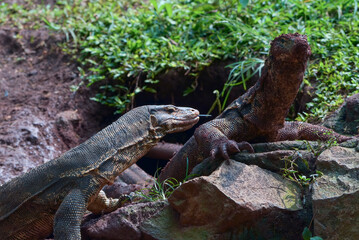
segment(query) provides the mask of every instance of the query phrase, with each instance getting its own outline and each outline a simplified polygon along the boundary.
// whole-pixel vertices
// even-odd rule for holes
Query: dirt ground
[[[20,30],[1,27],[0,32],[0,185],[18,175],[27,171],[32,168],[56,157],[63,152],[83,141],[99,129],[105,116],[97,114],[101,108],[101,113],[105,113],[103,106],[89,100],[90,93],[88,89],[84,88],[75,93],[70,91],[70,86],[80,82],[76,64],[67,56],[63,54],[57,44],[65,39],[60,35],[51,34],[46,30]]]
[[[21,30],[8,27],[0,27],[0,185],[9,180],[41,164],[57,157],[62,153],[79,144],[114,120],[118,117],[113,115],[113,110],[88,99],[96,92],[85,87],[81,87],[77,92],[70,92],[70,85],[78,85],[81,81],[75,61],[62,52],[58,44],[65,41],[65,37],[59,34],[50,33],[48,29],[32,30]],[[208,110],[214,100],[212,95],[207,92],[213,92],[213,88],[207,90],[206,86],[221,88],[227,78],[229,70],[223,71],[227,63],[219,63],[203,72],[199,79],[199,91],[186,98],[182,96],[183,90],[192,82],[174,71],[162,76],[163,82],[158,87],[158,95],[142,95],[137,98],[136,105],[153,104],[174,104],[193,107]],[[157,170],[158,164],[146,159],[139,161],[139,165],[153,173]],[[175,134],[166,139],[172,142],[185,142],[194,131],[190,130],[185,135]],[[203,84],[209,81],[214,84]],[[210,119],[202,119],[201,123]]]

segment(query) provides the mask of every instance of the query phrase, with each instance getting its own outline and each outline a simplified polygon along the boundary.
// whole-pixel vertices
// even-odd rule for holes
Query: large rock
[[[285,168],[285,161],[282,159],[289,158],[293,159],[298,171],[302,174],[308,176],[314,172],[315,164],[315,158],[313,153],[308,150],[308,144],[310,144],[312,148],[317,148],[319,143],[307,141],[307,145],[304,141],[280,141],[282,142],[261,143],[253,144],[252,146],[255,151],[255,153],[240,152],[230,157],[237,162],[244,163],[248,165],[256,165],[264,169],[277,173],[281,173],[283,168]],[[191,173],[192,176],[208,176],[222,164],[223,160],[222,158],[216,158],[214,159],[209,157],[204,160],[193,169]],[[357,146],[353,142],[353,146]]]
[[[359,118],[359,94],[356,94],[346,99],[345,103],[336,111],[325,119],[323,125],[330,128],[339,133],[351,135],[359,135],[359,121],[357,121]]]
[[[142,223],[140,227],[143,235],[143,240],[155,240],[153,239],[162,240],[199,240],[209,240],[213,236],[212,232],[207,229],[203,226],[183,226],[178,222],[179,217],[178,213],[170,206],[168,205],[157,214]]]
[[[120,208],[115,211],[105,215],[97,217],[93,215],[87,216],[87,218],[81,229],[82,234],[84,239],[121,240],[138,240],[142,238],[142,234],[139,228],[140,223],[144,221],[154,215],[166,206],[166,202],[161,201],[155,202],[141,203],[130,205]]]
[[[313,201],[311,194],[307,189],[285,179],[278,173],[284,162],[279,159],[296,153],[307,159],[312,158],[313,154],[304,151],[305,147],[299,142],[289,142],[262,144],[255,144],[256,154],[241,153],[234,156],[236,160],[232,160],[221,163],[215,162],[219,167],[213,172],[209,172],[207,176],[202,176],[191,180],[181,185],[172,195],[169,199],[170,205],[166,202],[158,203],[139,204],[125,207],[112,213],[86,221],[84,231],[92,239],[141,239],[145,240],[162,239],[184,240],[189,239],[199,240],[204,239],[229,239],[302,239],[302,232],[305,227],[314,226],[315,235],[328,239],[359,239],[359,197],[359,154],[356,150],[357,142],[353,141],[344,147],[336,146],[321,153],[316,163],[317,170],[323,171],[324,175],[313,184]],[[294,146],[298,149],[303,149],[295,151],[289,150]],[[315,162],[309,161],[309,166]],[[314,224],[310,224],[314,217]]]
[[[125,194],[127,195],[133,192],[138,191],[147,192],[145,191],[151,188],[154,182],[154,178],[148,174],[143,170],[136,164],[134,164],[128,168],[117,177],[115,182],[111,185],[106,185],[103,189],[107,196],[113,198],[118,198]]]
[[[269,171],[262,169],[257,166],[251,166],[231,160],[222,164],[217,170],[207,177],[199,177],[185,183],[180,187],[170,196],[169,201],[171,205],[179,214],[179,222],[183,227],[187,226],[204,227],[208,233],[210,231],[212,237],[218,235],[223,237],[226,234],[238,236],[243,236],[249,232],[265,239],[276,237],[287,239],[300,239],[301,233],[306,225],[308,227],[310,220],[310,209],[304,209],[301,197],[301,189],[296,184],[284,179],[279,175]]]
[[[359,153],[354,149],[344,148],[337,146],[325,151],[318,157],[317,164],[317,169],[325,174],[313,185],[313,201],[314,223],[314,228],[315,234],[327,239],[359,239]]]

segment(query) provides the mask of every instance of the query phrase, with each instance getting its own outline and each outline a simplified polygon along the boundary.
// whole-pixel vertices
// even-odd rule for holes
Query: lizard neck
[[[263,74],[256,84],[253,88],[252,93],[252,98],[250,102],[251,110],[249,114],[243,117],[251,122],[263,132],[275,132],[283,127],[286,115],[288,114],[289,109],[295,98],[302,82],[307,63],[275,61],[271,56],[266,60],[266,64],[264,68]]]
[[[115,180],[115,178],[132,165],[137,162],[137,160],[143,157],[152,147],[156,145],[163,136],[163,134],[155,132],[156,131],[149,130],[147,136],[138,141],[128,145],[125,147],[116,149],[112,156],[102,163],[98,168],[97,175],[104,180],[105,184],[112,184]]]

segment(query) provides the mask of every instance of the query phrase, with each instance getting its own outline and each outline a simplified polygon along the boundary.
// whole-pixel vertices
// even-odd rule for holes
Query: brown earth
[[[77,84],[81,81],[79,77],[76,64],[67,56],[63,54],[57,44],[64,41],[63,36],[50,33],[46,30],[23,30],[1,27],[0,32],[0,184],[32,168],[58,156],[63,152],[76,145],[100,129],[102,119],[112,113],[96,103],[89,100],[90,90],[84,88],[74,93],[70,91],[70,86]],[[101,115],[97,114],[100,108]]]

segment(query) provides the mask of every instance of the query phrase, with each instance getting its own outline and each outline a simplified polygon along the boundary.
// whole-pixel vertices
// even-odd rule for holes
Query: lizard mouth
[[[187,119],[174,118],[170,119],[167,121],[168,129],[167,133],[173,133],[187,130],[193,127],[199,120],[199,116],[197,115],[190,119],[186,118]]]

